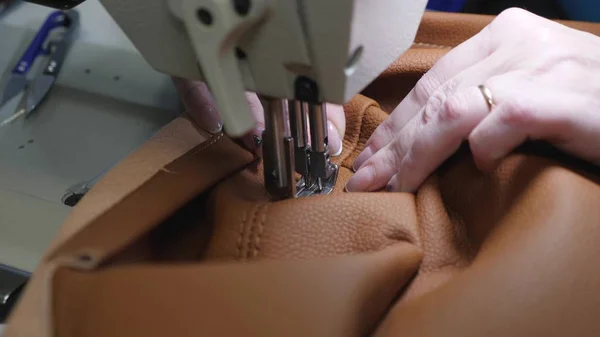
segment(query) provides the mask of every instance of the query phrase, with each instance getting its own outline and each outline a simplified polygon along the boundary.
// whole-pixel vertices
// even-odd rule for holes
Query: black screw
[[[245,52],[239,48],[237,48],[235,49],[236,57],[241,60],[246,59],[247,56]]]
[[[63,202],[66,206],[73,207],[78,204],[78,202],[82,199],[84,195],[82,194],[72,194],[66,198]]]
[[[262,145],[263,141],[259,136],[255,135],[253,135],[253,139],[255,147],[258,148]]]
[[[205,25],[207,25],[207,26],[212,24],[213,20],[212,14],[206,9],[204,8],[199,8],[196,13],[199,20]]]
[[[234,9],[240,16],[244,16],[248,14],[250,9],[250,0],[233,0]]]
[[[295,79],[295,98],[298,100],[305,101],[310,103],[314,103],[318,102],[319,93],[317,84],[312,79],[305,77],[301,76]]]

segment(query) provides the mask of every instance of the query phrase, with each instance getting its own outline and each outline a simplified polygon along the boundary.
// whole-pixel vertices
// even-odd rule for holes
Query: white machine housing
[[[153,68],[161,72],[183,78],[206,81],[214,97],[227,133],[232,136],[240,136],[256,125],[246,99],[245,91],[252,91],[271,98],[296,99],[295,84],[299,76],[307,77],[317,84],[319,102],[344,104],[361,91],[412,45],[428,0],[251,0],[247,2],[232,0],[100,0],[110,14]],[[199,17],[199,11],[209,14],[208,26]],[[236,51],[236,47],[243,51],[242,58]],[[248,6],[240,11],[239,4]]]

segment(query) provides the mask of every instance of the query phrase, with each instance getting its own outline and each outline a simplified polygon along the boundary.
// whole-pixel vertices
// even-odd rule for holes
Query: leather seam
[[[253,257],[256,258],[260,252],[260,247],[262,236],[264,229],[267,216],[267,211],[269,204],[265,204],[262,208],[261,213],[261,219],[259,223],[258,224],[258,230],[256,238],[256,243]]]
[[[352,157],[352,155],[358,148],[361,142],[361,137],[364,132],[365,123],[365,119],[367,116],[368,110],[373,107],[377,107],[377,103],[371,100],[365,107],[359,110],[359,114],[362,114],[359,118],[360,122],[357,128],[357,135],[356,140],[352,139],[351,144],[346,148],[352,148],[353,150],[348,152],[344,155],[340,156],[338,160],[339,160],[340,164],[345,162],[349,157]],[[349,169],[352,169],[352,164],[350,164]],[[349,133],[347,129],[348,135]]]
[[[450,49],[454,47],[450,46],[437,44],[428,43],[424,42],[415,42],[414,41],[413,46],[420,47],[425,47],[441,49]]]
[[[219,133],[221,134],[211,136],[211,138],[207,141],[200,145],[200,147],[194,151],[192,155],[196,155],[204,151],[221,139],[222,139],[224,134],[223,133]]]
[[[258,217],[262,210],[265,204],[260,204],[255,206],[253,211],[253,215],[250,222],[248,242],[247,246],[244,252],[244,258],[247,259],[254,257],[256,246],[255,240],[257,228],[257,221]]]
[[[201,154],[222,139],[225,134],[221,133],[217,135],[212,135],[205,141],[200,144],[196,145],[196,147],[192,149],[187,153],[170,163],[162,167],[159,171],[163,171],[168,173],[177,172],[180,165],[184,165],[191,159]]]
[[[243,258],[242,254],[243,238],[244,234],[247,220],[248,218],[249,209],[245,209],[247,210],[244,213],[244,215],[240,224],[239,236],[237,242],[237,256],[238,260],[244,259]]]
[[[243,237],[242,241],[247,243],[243,245],[241,260],[247,260],[250,254],[252,243],[252,238],[254,223],[258,209],[259,209],[260,205],[255,205],[252,209],[252,215],[247,219],[244,234],[248,234],[248,238],[246,241]]]

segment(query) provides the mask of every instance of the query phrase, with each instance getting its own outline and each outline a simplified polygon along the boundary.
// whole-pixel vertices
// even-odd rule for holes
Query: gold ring
[[[479,85],[478,89],[479,88],[482,94],[488,105],[488,107],[490,111],[495,107],[495,103],[493,97],[493,95],[490,89],[484,85]]]

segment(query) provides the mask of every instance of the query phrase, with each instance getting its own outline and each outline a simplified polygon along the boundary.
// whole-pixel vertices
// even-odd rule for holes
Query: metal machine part
[[[29,278],[29,274],[13,268],[0,264],[0,324],[4,322],[17,301],[23,289]]]
[[[337,179],[338,167],[331,162],[328,150],[327,119],[325,104],[311,104],[301,101],[270,99],[265,110],[265,131],[263,137],[264,174],[266,189],[272,200],[279,200],[297,197],[304,197],[319,194],[328,194],[332,192]],[[294,172],[301,175],[300,181],[296,181]]]
[[[265,130],[263,134],[263,156],[265,187],[272,200],[279,200],[286,199],[295,196],[296,190],[296,186],[294,170],[294,147],[293,140],[290,133],[290,126],[287,101],[279,99],[268,99],[265,108]]]
[[[365,87],[411,46],[428,0],[338,0],[332,1],[310,0],[160,0],[149,2],[145,0],[99,0],[149,63],[157,70],[175,76],[208,82],[228,134],[234,137],[247,133],[255,124],[245,98],[245,91],[252,91],[265,96],[283,99],[301,99],[295,96],[294,84],[297,78],[303,76],[311,78],[319,87],[318,102],[344,104]],[[80,1],[30,0],[34,2],[54,6],[72,6]]]
[[[310,142],[308,112],[308,103],[294,100],[290,100],[288,105],[290,118],[290,127],[292,135],[294,139],[294,149],[295,169],[302,177],[307,184],[311,184],[311,177],[309,167],[309,160]]]
[[[428,0],[381,0],[375,1],[353,0],[197,0],[99,0],[152,67],[161,72],[179,77],[207,82],[219,111],[227,134],[233,137],[245,135],[256,124],[244,93],[250,91],[271,99],[265,110],[267,125],[264,137],[265,168],[270,172],[266,180],[267,188],[274,199],[328,192],[337,175],[337,167],[329,162],[326,115],[322,103],[344,104],[360,92],[412,45]],[[54,6],[70,6],[80,1],[32,0],[33,2]],[[293,171],[298,171],[303,176],[296,194],[292,185]],[[286,99],[294,106],[282,108]],[[306,138],[311,138],[308,148]]]

